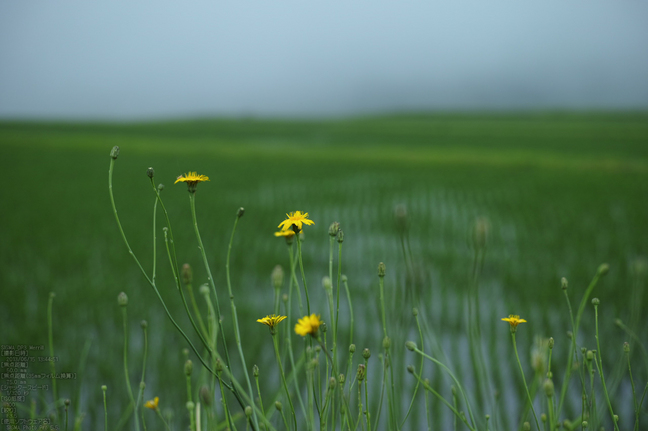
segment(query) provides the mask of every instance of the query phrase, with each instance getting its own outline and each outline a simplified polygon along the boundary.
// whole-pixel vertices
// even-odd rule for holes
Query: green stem
[[[126,384],[128,393],[132,406],[136,408],[136,403],[133,394],[130,382],[128,367],[128,327],[127,310],[125,306],[122,306],[122,315],[124,335],[124,340],[123,361]],[[139,430],[139,420],[136,411],[134,415],[135,419],[136,430]]]
[[[517,349],[516,341],[515,332],[511,332],[514,350],[517,362],[519,366],[523,382],[527,396],[531,409],[533,413],[537,428],[537,430],[540,430],[539,422],[533,405],[533,401],[529,392],[529,391],[524,374],[524,371],[520,361]]]
[[[237,311],[234,300],[234,296],[232,291],[229,265],[232,245],[238,221],[240,217],[237,213],[229,242],[226,263],[226,277],[229,296],[235,333],[235,339],[248,388],[249,395],[252,406],[252,411],[253,429],[258,430],[259,428],[257,415],[253,400],[253,391],[242,347],[238,322]]]
[[[307,286],[303,264],[302,251],[300,235],[298,232],[294,236],[296,240],[298,247],[298,257],[301,275],[306,297],[307,308],[307,312],[309,316],[311,315],[310,306],[309,296]]]
[[[106,392],[107,388],[104,386],[102,388],[103,395],[104,411],[104,420],[105,424],[104,431],[108,431],[108,414],[107,409]]]
[[[50,361],[50,369],[52,376],[52,386],[54,402],[54,406],[56,414],[57,421],[59,417],[58,404],[58,396],[55,373],[54,349],[53,334],[53,328],[52,313],[53,301],[55,296],[55,292],[50,292],[48,303],[47,313],[48,321],[48,336]]]
[[[629,349],[626,353],[626,357],[628,365],[629,375],[632,389],[633,399],[633,403],[635,411],[635,424],[634,429],[638,431],[639,419],[639,407],[637,403],[637,399],[636,394],[634,381],[633,379],[631,367]]]
[[[297,424],[295,410],[288,388],[286,381],[284,372],[281,360],[279,353],[278,343],[276,333],[272,334],[274,348],[277,362],[279,368],[283,386],[290,406],[293,418],[294,428],[297,431]],[[274,327],[271,331],[274,331]]]
[[[594,304],[595,314],[595,326],[596,332],[595,336],[597,345],[597,351],[598,359],[597,366],[602,384],[604,393],[614,427],[616,431],[619,431],[617,420],[615,420],[615,416],[611,404],[605,381],[603,367],[601,351],[599,340],[598,313],[598,305]]]
[[[400,427],[403,427],[411,412],[413,407],[414,403],[420,384],[421,383],[417,380],[410,404],[406,414],[402,422]],[[419,334],[421,346],[420,348],[424,351],[424,339],[421,328],[419,320],[418,313],[416,313],[415,318]],[[419,368],[419,375],[423,375],[424,358],[421,356],[421,362]],[[427,409],[427,403],[426,405],[426,411]]]
[[[155,408],[155,410],[158,415],[164,424],[167,430],[168,431],[170,431],[170,428],[168,423],[163,416],[160,411],[159,408]]]
[[[347,278],[344,277],[343,283],[344,283],[347,299],[349,308],[350,316],[350,324],[349,345],[353,343],[353,335],[354,321],[354,317],[353,308],[351,300],[350,291],[349,291]]]

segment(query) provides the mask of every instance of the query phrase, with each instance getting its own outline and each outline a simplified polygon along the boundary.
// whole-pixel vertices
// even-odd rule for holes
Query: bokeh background
[[[110,148],[119,145],[114,190],[125,232],[146,269],[152,266],[151,238],[153,197],[145,171],[153,165],[173,224],[180,261],[193,264],[197,285],[206,280],[194,238],[185,186],[172,184],[177,176],[192,169],[212,178],[198,189],[198,218],[218,288],[225,289],[224,258],[237,207],[245,207],[232,253],[232,273],[248,362],[262,365],[273,361],[269,338],[254,320],[270,312],[272,268],[279,263],[287,269],[286,246],[271,234],[288,211],[307,210],[316,224],[306,231],[305,262],[313,297],[324,300],[321,278],[328,273],[328,225],[339,220],[345,233],[343,273],[347,274],[356,306],[357,346],[380,350],[376,266],[386,262],[388,297],[398,345],[412,335],[411,307],[415,306],[469,388],[472,375],[466,353],[465,297],[473,263],[475,223],[489,225],[488,246],[480,282],[484,343],[499,398],[495,423],[508,430],[523,407],[515,394],[520,382],[511,377],[508,331],[498,319],[514,312],[528,319],[520,350],[528,357],[534,335],[556,338],[556,355],[566,354],[568,321],[559,278],[568,277],[572,302],[577,303],[600,263],[608,262],[611,270],[594,292],[602,301],[602,329],[610,366],[617,367],[625,334],[613,323],[616,317],[633,324],[643,343],[648,342],[644,310],[648,247],[648,21],[648,6],[641,2],[418,2],[206,2],[23,2],[0,3],[0,167],[5,179],[0,189],[0,319],[2,344],[46,344],[48,292],[54,292],[54,334],[60,369],[80,372],[78,381],[61,383],[60,396],[73,399],[89,430],[103,419],[100,384],[111,387],[110,415],[118,419],[127,402],[121,367],[121,316],[115,297],[124,290],[130,297],[132,376],[139,380],[140,319],[148,320],[151,336],[146,398],[157,395],[176,412],[176,426],[184,424],[183,340],[169,323],[123,244],[109,204],[107,181]],[[175,315],[188,327],[164,257],[163,243],[158,242],[160,285]],[[627,380],[618,377],[614,390],[620,413],[630,417]],[[406,249],[411,251],[411,262],[406,264],[395,209],[407,211]],[[593,347],[589,312],[582,343]],[[576,403],[567,406],[569,416],[580,410],[580,395],[574,386]],[[440,427],[451,417],[439,408],[434,419]],[[424,420],[418,407],[413,422]],[[406,371],[397,377],[409,385]]]

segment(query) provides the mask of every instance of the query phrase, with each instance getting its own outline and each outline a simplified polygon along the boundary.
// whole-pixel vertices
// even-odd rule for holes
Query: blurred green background
[[[565,355],[568,316],[559,283],[562,276],[569,278],[572,303],[576,305],[600,263],[608,262],[611,270],[593,293],[601,299],[602,334],[610,344],[611,366],[620,358],[623,332],[613,324],[615,318],[627,319],[635,309],[647,309],[647,294],[637,303],[633,290],[646,288],[632,270],[648,253],[648,112],[573,114],[429,114],[293,121],[246,118],[121,124],[0,122],[1,171],[0,278],[3,344],[47,344],[46,311],[49,292],[54,292],[54,336],[59,370],[84,371],[77,382],[61,382],[58,393],[72,399],[81,383],[81,411],[87,412],[86,424],[102,420],[100,384],[108,384],[111,414],[118,418],[126,402],[121,362],[121,319],[116,297],[123,290],[130,298],[132,381],[139,380],[141,337],[138,321],[147,319],[151,333],[146,397],[160,396],[162,405],[175,407],[177,417],[184,414],[182,350],[187,346],[167,320],[153,292],[126,251],[112,213],[108,193],[109,150],[115,145],[122,147],[114,172],[114,193],[120,217],[132,247],[147,270],[152,266],[151,234],[154,197],[145,170],[153,166],[173,225],[179,260],[193,265],[196,287],[206,280],[193,232],[186,185],[172,185],[178,175],[192,170],[209,176],[212,181],[199,185],[197,195],[198,220],[219,293],[227,331],[231,334],[224,269],[227,246],[237,208],[245,207],[232,250],[232,277],[248,364],[272,362],[270,338],[255,320],[272,312],[270,273],[277,263],[287,268],[286,242],[272,235],[287,211],[307,211],[316,224],[305,231],[304,258],[313,303],[325,299],[320,279],[328,273],[328,225],[339,220],[345,233],[342,272],[347,275],[356,307],[357,347],[380,348],[376,269],[379,262],[386,262],[389,314],[405,338],[413,324],[410,307],[417,306],[429,326],[451,338],[466,332],[461,296],[470,281],[473,252],[471,241],[475,220],[486,218],[491,226],[481,286],[484,342],[510,350],[507,328],[498,319],[514,312],[529,320],[519,341],[526,356],[534,334],[555,337],[558,353]],[[173,312],[187,329],[189,325],[171,278],[161,233],[164,218],[158,217],[158,284]],[[393,211],[400,204],[406,206],[414,270],[407,274]],[[456,368],[467,367],[459,347],[448,352]],[[86,368],[79,369],[80,351],[91,340]],[[646,341],[646,320],[641,319],[640,336]],[[406,338],[394,340],[399,349]]]

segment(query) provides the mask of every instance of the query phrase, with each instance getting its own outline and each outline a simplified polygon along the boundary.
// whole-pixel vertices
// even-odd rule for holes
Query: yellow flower
[[[311,314],[310,316],[306,316],[298,320],[298,322],[295,326],[295,331],[298,335],[305,336],[309,334],[316,337],[318,329],[321,324],[320,316],[315,314]]]
[[[312,220],[308,219],[308,213],[303,213],[300,211],[296,211],[286,215],[288,218],[280,223],[278,227],[282,228],[282,231],[290,230],[295,226],[298,232],[302,230],[302,224],[311,225],[315,223]]]
[[[159,399],[160,398],[156,397],[152,400],[150,400],[145,403],[144,406],[145,407],[153,410],[157,410],[158,408]]]
[[[516,328],[517,327],[519,323],[524,323],[527,321],[523,319],[520,319],[519,315],[509,315],[509,317],[507,318],[503,318],[500,320],[508,322],[512,328]]]
[[[284,316],[272,314],[260,319],[257,319],[257,322],[262,323],[268,326],[272,331],[276,325],[283,320],[287,318],[288,317]]]
[[[277,237],[291,237],[296,233],[292,230],[287,230],[283,231],[276,232],[273,234]]]
[[[195,192],[196,187],[198,183],[202,182],[209,181],[209,177],[205,175],[200,175],[195,172],[190,172],[183,175],[178,176],[174,184],[180,182],[186,182],[188,186],[190,192]]]

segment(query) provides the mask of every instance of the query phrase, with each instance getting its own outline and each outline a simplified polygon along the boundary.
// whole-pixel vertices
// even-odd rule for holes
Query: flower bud
[[[383,349],[388,350],[390,349],[391,345],[391,341],[389,337],[387,335],[383,340]]]
[[[242,207],[240,207],[237,211],[237,216],[240,220],[241,216],[242,218],[245,212],[245,209]]]
[[[344,240],[344,233],[342,229],[339,229],[339,230],[337,234],[337,242],[341,244]]]
[[[224,367],[224,366],[221,360],[219,359],[217,359],[215,365],[215,371],[219,373],[223,371]]]
[[[407,207],[403,204],[399,204],[394,207],[394,220],[397,230],[401,233],[407,230],[408,224],[408,218]]]
[[[594,354],[592,350],[588,350],[586,353],[586,357],[587,361],[591,362],[593,359],[594,358]]]
[[[71,402],[70,399],[65,399],[64,403],[66,407],[70,407],[69,406]]]
[[[417,347],[416,343],[412,341],[407,341],[405,344],[406,348],[411,351],[414,351]]]
[[[331,237],[336,237],[340,229],[340,225],[339,222],[333,222],[330,226],[328,232]]]
[[[184,367],[184,371],[186,375],[187,376],[191,376],[193,369],[193,364],[191,360],[189,358],[185,363]]]
[[[275,407],[277,410],[281,412],[282,410],[282,403],[280,401],[276,401],[275,403]]]
[[[600,300],[597,298],[593,298],[591,302],[592,302],[593,305],[598,306],[600,304]]]
[[[164,184],[160,183],[157,188],[159,192],[160,191],[163,191],[165,187]]]
[[[279,289],[283,286],[284,278],[284,273],[283,269],[280,265],[276,265],[273,270],[271,275],[272,283],[275,289]]]
[[[148,326],[148,324],[146,320],[142,320],[140,323],[141,328],[144,330],[146,330]]]
[[[193,281],[193,275],[191,266],[187,263],[186,263],[184,264],[183,264],[181,272],[182,274],[183,281],[185,285],[191,285]]]
[[[568,339],[570,339],[570,341],[573,337],[573,335],[572,331],[567,331],[566,336],[567,334]]]
[[[321,333],[326,333],[327,331],[327,326],[325,322],[323,322],[320,324],[320,328],[319,329],[323,332]]]
[[[210,290],[208,284],[204,283],[206,284],[201,285],[199,289],[199,293],[206,296],[207,295],[209,295]]]
[[[531,427],[529,422],[524,422],[523,425],[523,431],[531,431]]]
[[[245,414],[248,418],[252,416],[253,410],[252,412],[252,407],[248,405],[248,406],[245,407]]]
[[[484,217],[476,218],[475,224],[474,222],[473,237],[474,245],[476,249],[482,249],[486,247],[488,238],[490,231],[490,223],[488,219]]]
[[[541,421],[544,423],[548,422],[547,421],[547,415],[546,413],[542,413],[541,416]]]
[[[378,276],[381,278],[385,277],[386,267],[384,263],[382,262],[380,262],[378,266]]]
[[[106,392],[105,391],[107,390],[107,386],[106,385],[102,385],[101,387],[102,391]]]
[[[330,377],[329,380],[328,384],[328,388],[329,390],[333,390],[337,384],[337,379],[334,377]]]
[[[628,342],[624,342],[623,346],[623,350],[625,353],[629,353],[630,351],[630,347]]]
[[[411,374],[413,374],[415,369],[414,370],[414,366],[410,365],[408,366],[407,367],[407,371]]]
[[[120,147],[118,146],[114,146],[111,151],[110,153],[110,157],[114,160],[115,160],[118,158],[120,151]]]
[[[554,345],[554,341],[553,337],[550,337],[548,341],[548,345],[549,349],[553,349]]]
[[[370,358],[371,354],[370,350],[367,348],[365,348],[362,353],[363,358],[367,360]]]
[[[154,169],[151,167],[149,167],[146,172],[147,176],[152,179],[153,178],[155,173],[154,174]]]
[[[339,373],[338,380],[339,384],[343,385],[345,382],[345,375],[341,373],[340,375]]]
[[[364,380],[364,379],[366,375],[366,368],[364,364],[360,364],[358,365],[357,376],[357,380],[360,381]]]
[[[194,402],[190,401],[189,400],[186,404],[186,407],[188,411],[193,412],[194,408],[195,410],[195,406]]]
[[[413,308],[412,311],[414,317],[418,316],[418,310],[417,308]]]
[[[606,275],[609,271],[609,265],[606,263],[604,263],[600,265],[598,269],[598,274],[602,276]]]
[[[322,285],[325,291],[329,291],[332,290],[332,284],[331,280],[328,276],[324,276],[322,279]]]
[[[582,428],[587,428],[588,426],[588,422],[586,421],[582,421]]]
[[[543,384],[543,388],[547,397],[553,397],[554,393],[554,385],[551,379],[546,379]]]
[[[285,292],[282,296],[282,301],[285,303],[287,303],[289,298],[288,294],[285,294]]]
[[[344,283],[346,283],[348,280],[347,276],[343,274],[341,276],[341,281]]]
[[[568,288],[568,280],[564,277],[562,277],[561,280],[561,287],[564,291],[565,290]]]
[[[616,415],[613,415],[613,418],[615,423],[618,422],[619,418],[618,415],[614,414]]]
[[[127,295],[123,292],[121,292],[118,296],[118,298],[117,298],[119,306],[124,307],[126,307],[128,304],[128,299]]]
[[[202,385],[199,391],[199,397],[203,405],[207,406],[207,407],[211,406],[212,400],[212,395],[209,389],[206,385]]]
[[[144,390],[146,386],[145,382],[143,381],[141,381],[139,386],[141,390]]]
[[[349,347],[349,352],[350,354],[354,354],[356,350],[356,346],[355,344],[351,344]]]
[[[259,368],[255,363],[253,366],[253,375],[255,378],[259,376]]]

